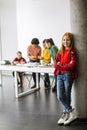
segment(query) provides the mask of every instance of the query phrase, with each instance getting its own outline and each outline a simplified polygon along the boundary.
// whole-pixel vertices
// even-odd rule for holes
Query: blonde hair
[[[69,32],[67,32],[63,34],[65,35],[62,36],[62,40],[63,41],[63,40],[64,36],[65,36],[69,37],[71,42],[70,47],[70,51],[73,47],[74,49],[74,41],[73,34]],[[61,42],[61,47],[58,52],[61,54],[64,52],[65,48],[62,42]]]

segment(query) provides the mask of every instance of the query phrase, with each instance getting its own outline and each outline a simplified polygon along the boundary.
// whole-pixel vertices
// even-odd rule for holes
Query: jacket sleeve
[[[58,62],[60,62],[60,54],[58,52],[55,57],[54,64],[54,68],[60,69],[60,65],[59,67]]]
[[[76,51],[72,51],[70,52],[71,60],[68,64],[63,64],[59,63],[57,67],[61,69],[59,70],[63,69],[61,70],[67,70],[71,71],[75,68],[76,62]]]

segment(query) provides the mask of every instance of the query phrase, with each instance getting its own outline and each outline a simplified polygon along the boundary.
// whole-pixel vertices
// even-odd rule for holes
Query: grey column
[[[75,46],[77,50],[78,54],[78,64],[77,62],[78,69],[77,67],[78,71],[78,78],[75,82],[74,87],[73,85],[72,98],[72,103],[74,108],[75,106],[78,116],[79,114],[80,118],[87,118],[87,0],[70,0],[70,17],[71,27],[71,31],[74,35],[75,39]]]

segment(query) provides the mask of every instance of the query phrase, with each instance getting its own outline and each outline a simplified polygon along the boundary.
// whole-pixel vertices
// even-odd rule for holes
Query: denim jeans
[[[62,104],[64,108],[64,111],[68,111],[72,109],[71,102],[71,92],[73,81],[72,74],[68,72],[66,73],[62,73],[57,76],[57,97],[60,101]]]
[[[49,74],[48,73],[44,73],[44,83],[45,87],[50,87],[50,81]]]
[[[33,72],[32,75],[35,86],[36,84],[36,73]],[[38,60],[34,61],[30,59],[29,62],[34,63],[40,63],[40,60]],[[38,73],[38,81],[40,84],[40,73]]]
[[[57,76],[56,75],[54,76],[55,80],[55,86],[57,90]]]

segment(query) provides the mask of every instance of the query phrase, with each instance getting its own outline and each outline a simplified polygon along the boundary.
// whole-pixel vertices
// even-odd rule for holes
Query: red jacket
[[[71,72],[72,74],[72,78],[77,78],[76,67],[76,53],[75,49],[70,49],[72,50],[64,50],[63,54],[61,54],[57,53],[54,61],[54,65],[55,69],[54,74],[57,75],[58,75],[62,72]]]
[[[22,61],[26,63],[26,62],[25,58],[21,57],[19,60],[17,57],[13,60],[13,62],[16,61],[19,63]]]

